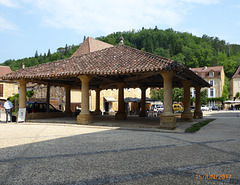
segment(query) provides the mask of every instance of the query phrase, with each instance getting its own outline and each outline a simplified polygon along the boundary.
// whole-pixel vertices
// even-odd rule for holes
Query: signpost
[[[17,123],[21,122],[25,122],[26,110],[26,108],[19,108],[18,114],[18,118]]]

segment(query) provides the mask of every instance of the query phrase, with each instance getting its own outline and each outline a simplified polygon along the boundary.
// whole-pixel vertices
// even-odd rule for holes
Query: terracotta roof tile
[[[114,46],[107,43],[94,39],[90,37],[88,37],[80,46],[78,49],[72,56],[73,57],[79,56],[85,54],[96,51],[111,47],[112,47]]]
[[[171,65],[181,66],[182,65],[170,59],[165,58],[135,49],[130,47],[117,45],[113,47],[108,48],[98,51],[79,56],[48,63],[43,64],[23,69],[20,70],[6,76],[6,79],[32,78],[39,77],[65,76],[77,75],[84,74],[116,74],[137,72],[161,70]]]
[[[232,77],[233,78],[240,78],[240,66],[239,66]]]
[[[7,74],[12,72],[13,71],[9,68],[11,67],[5,66],[0,66],[0,80],[2,80],[2,76],[6,75]]]
[[[212,71],[214,72],[214,77],[219,77],[221,72],[222,70],[223,72],[223,66],[213,66],[211,67],[192,68],[189,68],[196,73],[202,78],[208,78],[209,76],[209,72]]]
[[[22,78],[30,79],[33,78],[46,78],[74,76],[86,74],[95,75],[105,75],[126,74],[130,74],[140,72],[151,71],[172,70],[181,71],[188,75],[192,76],[192,78],[198,81],[198,83],[208,86],[209,84],[205,81],[199,77],[193,72],[181,64],[173,60],[169,59],[156,55],[146,52],[141,51],[137,49],[122,45],[119,45],[111,47],[105,49],[73,57],[67,59],[59,60],[54,62],[42,64],[35,66],[19,70],[5,76],[4,78],[7,79],[16,80]]]

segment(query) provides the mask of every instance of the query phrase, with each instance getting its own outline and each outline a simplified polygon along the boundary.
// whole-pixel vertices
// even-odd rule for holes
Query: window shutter
[[[3,97],[3,84],[0,84],[0,97]]]

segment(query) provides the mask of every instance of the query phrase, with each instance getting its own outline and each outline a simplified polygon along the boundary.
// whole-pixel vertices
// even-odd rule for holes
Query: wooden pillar
[[[141,110],[139,114],[139,117],[147,117],[148,115],[146,109],[146,89],[148,88],[144,87],[141,87],[141,93],[142,91],[141,96]]]
[[[191,82],[192,84],[191,80],[185,80],[187,81],[183,81],[182,84],[184,88],[184,103],[183,101],[184,106],[184,110],[182,114],[181,115],[181,120],[185,121],[189,121],[189,122],[193,121],[193,116],[190,109],[190,92]]]
[[[172,71],[169,72],[163,71],[161,74],[163,78],[164,84],[164,110],[162,116],[161,114],[160,123],[160,128],[171,129],[175,129],[176,127],[176,119],[173,113],[172,108],[172,81],[174,74],[174,72]]]
[[[19,81],[18,79],[19,85],[19,108],[26,108],[26,83],[27,83],[24,79],[20,79]]]
[[[47,86],[46,99],[46,112],[50,112],[49,106],[50,102],[50,85],[48,82]]]
[[[71,109],[71,88],[68,84],[66,87],[65,85],[65,103],[66,101],[65,106],[65,113],[70,116],[72,112]]]
[[[124,84],[125,83],[121,82],[117,84],[119,89],[118,96],[118,111],[115,116],[115,119],[119,120],[123,120],[127,119],[127,115],[124,109]]]
[[[89,81],[91,80],[91,76],[90,76],[81,75],[77,77],[81,80],[82,84],[81,92],[82,92],[81,110],[81,112],[78,116],[77,119],[77,123],[80,124],[87,124],[92,122],[93,120],[93,118],[89,111]]]
[[[96,104],[95,115],[102,115],[102,113],[100,109],[100,93],[101,89],[100,88],[96,88],[98,89],[95,89],[96,93]]]
[[[194,118],[197,119],[201,119],[203,118],[203,114],[201,110],[201,97],[200,92],[201,88],[202,87],[198,86],[193,87],[195,88],[196,94],[195,109],[194,114]]]

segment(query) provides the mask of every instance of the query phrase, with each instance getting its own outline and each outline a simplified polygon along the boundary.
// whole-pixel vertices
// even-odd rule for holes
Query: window
[[[213,77],[214,76],[214,72],[212,71],[210,71],[209,74],[210,77]]]
[[[215,89],[210,89],[210,97],[213,97],[214,95],[214,91],[213,90]]]
[[[213,88],[209,88],[208,91],[208,97],[210,98],[214,98],[215,96],[215,89]]]
[[[0,84],[0,97],[3,97],[3,84]]]
[[[214,84],[214,80],[210,80],[209,83],[210,84],[211,84],[213,88]]]

